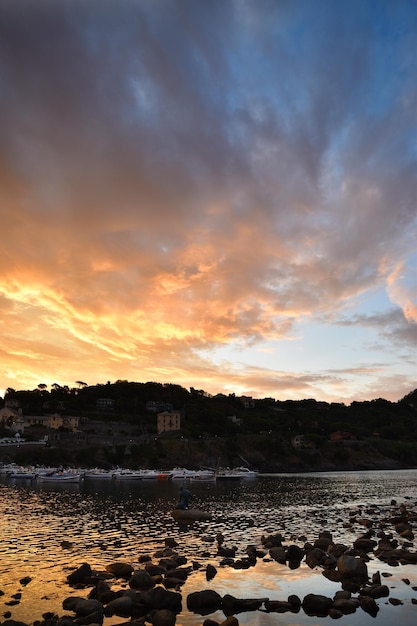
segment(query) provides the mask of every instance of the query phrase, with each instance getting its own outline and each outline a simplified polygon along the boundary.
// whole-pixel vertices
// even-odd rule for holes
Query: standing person
[[[179,501],[176,507],[178,509],[188,509],[189,507],[189,502],[192,496],[191,492],[183,486],[180,487],[179,497]]]

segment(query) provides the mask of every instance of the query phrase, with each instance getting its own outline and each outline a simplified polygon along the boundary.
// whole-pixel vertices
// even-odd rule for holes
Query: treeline
[[[83,416],[92,419],[129,421],[143,427],[150,433],[156,425],[155,411],[149,411],[149,402],[154,402],[158,407],[166,405],[181,411],[183,417],[181,435],[189,437],[212,436],[231,436],[235,434],[278,433],[287,440],[298,434],[307,435],[318,443],[327,440],[332,433],[339,432],[348,434],[357,439],[372,437],[397,441],[417,441],[417,388],[396,403],[379,398],[371,401],[353,402],[349,405],[322,402],[311,399],[281,401],[270,398],[258,399],[248,403],[234,394],[211,396],[202,390],[192,388],[188,390],[176,384],[151,382],[142,383],[119,380],[114,383],[101,384],[90,386],[79,380],[73,388],[56,384],[49,388],[42,384],[32,391],[7,389],[2,405],[7,401],[8,406],[20,408],[25,415],[41,415],[52,413]],[[102,399],[111,401],[104,408]]]

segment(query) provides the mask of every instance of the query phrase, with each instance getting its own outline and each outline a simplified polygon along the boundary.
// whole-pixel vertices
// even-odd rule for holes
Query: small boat
[[[114,472],[112,471],[104,470],[96,468],[95,469],[87,470],[84,473],[84,479],[101,480],[112,480]]]
[[[216,480],[216,474],[214,471],[206,470],[208,471],[203,470],[195,472],[191,477],[189,481],[197,483],[204,482],[215,482]]]
[[[40,482],[62,482],[69,483],[67,482],[75,483],[79,483],[82,477],[81,472],[69,471],[59,471],[55,472],[40,474],[37,477]]]
[[[180,521],[188,522],[199,521],[210,521],[213,517],[207,512],[196,509],[175,509],[170,513],[175,520]]]
[[[253,479],[257,477],[258,473],[245,467],[237,467],[232,469],[226,468],[219,469],[215,476],[218,481],[237,481],[245,479]]]
[[[8,477],[12,479],[27,480],[31,480],[35,479],[37,475],[35,470],[34,470],[30,468],[26,468],[22,467],[23,468],[18,468],[11,471],[8,475]]]

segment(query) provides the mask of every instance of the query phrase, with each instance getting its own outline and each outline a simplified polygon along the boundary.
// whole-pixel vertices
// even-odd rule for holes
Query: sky
[[[76,380],[92,385],[118,381],[171,383],[215,393],[347,403],[382,398],[396,402],[417,387],[417,3],[409,0],[0,0],[0,389],[36,389],[39,384],[76,386]]]

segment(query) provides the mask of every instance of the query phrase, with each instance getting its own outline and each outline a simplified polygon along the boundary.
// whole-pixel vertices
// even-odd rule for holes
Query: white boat
[[[84,471],[83,475],[85,479],[98,480],[112,480],[114,476],[114,470],[105,470],[96,468],[94,469]]]
[[[253,479],[258,476],[258,472],[254,470],[250,470],[245,467],[238,467],[231,469],[227,468],[223,468],[219,469],[216,473],[216,480],[223,481],[232,480],[237,481],[247,479]]]
[[[18,470],[18,466],[14,463],[11,463],[7,464],[2,464],[0,467],[0,475],[5,477]]]
[[[82,477],[81,472],[74,471],[68,470],[70,471],[58,471],[49,473],[39,474],[37,480],[44,483],[47,482],[64,482],[79,483]]]
[[[155,470],[144,470],[142,469],[138,470],[124,469],[114,471],[113,475],[114,479],[123,481],[130,480],[156,479],[159,473]]]
[[[191,475],[190,481],[193,482],[215,482],[216,480],[216,474],[214,471],[206,470],[208,471],[203,470],[195,472],[192,477]]]
[[[31,468],[19,467],[21,468],[16,468],[8,473],[8,477],[12,479],[28,480],[32,480],[36,478],[36,474],[37,475],[35,470]]]

